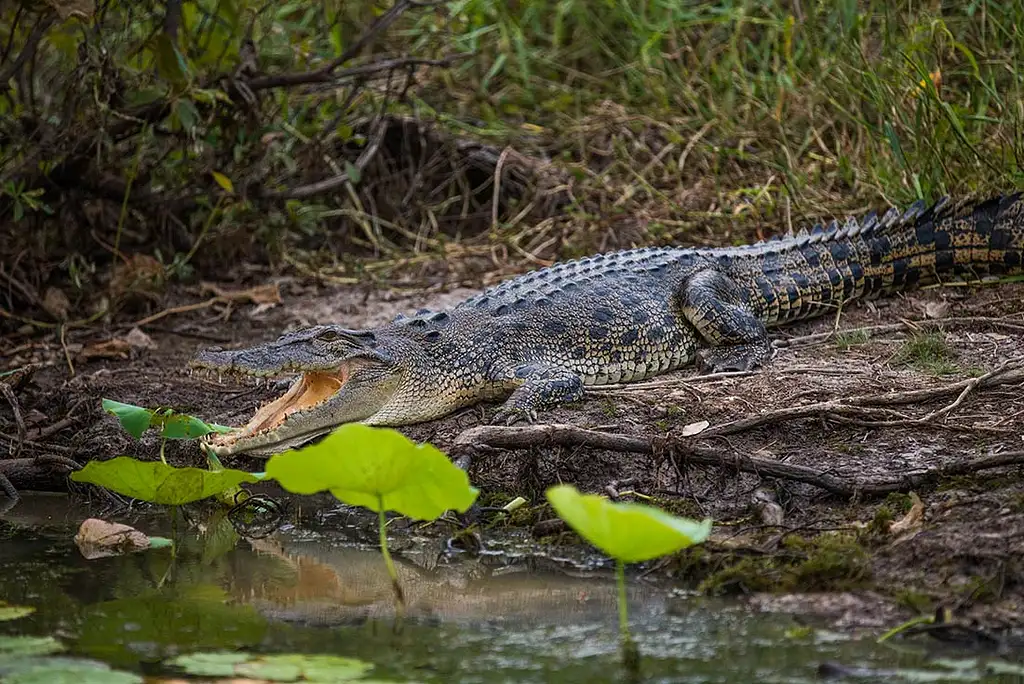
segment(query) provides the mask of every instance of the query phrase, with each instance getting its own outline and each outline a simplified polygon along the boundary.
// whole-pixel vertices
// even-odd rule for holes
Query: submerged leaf
[[[571,485],[560,485],[547,489],[546,496],[558,515],[586,540],[612,557],[627,563],[639,562],[663,556],[702,542],[709,536],[712,526],[710,518],[700,522],[674,516],[657,508],[641,504],[613,502],[602,496],[581,494]]]
[[[478,491],[470,486],[467,473],[453,464],[445,454],[428,444],[416,444],[397,431],[354,423],[344,425],[316,444],[274,455],[266,464],[266,477],[275,479],[286,489],[294,493],[309,494],[327,490],[343,502],[377,511],[381,509],[393,511],[414,519],[433,520],[448,510],[466,511],[476,498]]]
[[[126,496],[158,504],[179,505],[206,498],[245,483],[256,482],[257,478],[250,473],[233,469],[228,469],[213,471],[196,468],[177,468],[161,462],[145,462],[123,456],[108,460],[89,462],[82,470],[74,472],[70,477],[75,481],[86,482],[101,486]]]
[[[122,555],[150,548],[150,539],[142,532],[130,526],[119,523],[114,523],[94,518],[83,521],[78,532],[74,538],[75,542],[83,556],[87,559],[92,559]]]

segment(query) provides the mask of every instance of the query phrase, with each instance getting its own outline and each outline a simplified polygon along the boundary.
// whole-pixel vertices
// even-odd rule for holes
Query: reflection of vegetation
[[[267,462],[266,473],[258,475],[215,465],[215,469],[177,468],[162,462],[143,462],[127,456],[90,464],[73,474],[74,479],[106,487],[134,498],[156,503],[177,505],[207,498],[259,479],[276,480],[287,490],[302,494],[330,491],[336,498],[351,505],[364,507],[378,513],[380,549],[398,601],[403,604],[403,592],[387,546],[385,513],[390,510],[418,520],[435,520],[448,510],[466,511],[476,498],[479,491],[469,485],[468,475],[430,444],[416,444],[397,431],[349,423],[337,429],[317,443],[275,455]],[[147,409],[118,403],[115,408],[123,426],[137,436],[147,429],[154,414]],[[207,535],[207,549],[216,554],[223,553],[238,537],[221,528],[233,521],[231,515],[220,520],[220,537]],[[205,424],[189,416],[184,417],[206,427],[188,433],[193,439],[211,431]],[[224,548],[214,548],[211,544],[220,538]]]
[[[140,662],[165,658],[186,650],[250,648],[259,645],[267,630],[267,621],[252,606],[232,604],[222,589],[212,585],[191,585],[141,593],[128,598],[94,604],[83,609],[75,648],[82,652],[118,666],[134,666]]]
[[[359,424],[346,424],[318,443],[271,457],[266,466],[266,477],[277,481],[288,490],[300,494],[310,494],[327,490],[344,503],[367,508],[378,513],[380,548],[398,603],[404,603],[403,591],[387,546],[385,513],[390,510],[418,520],[434,520],[449,510],[466,511],[476,499],[478,491],[469,485],[468,474],[452,463],[445,454],[428,444],[416,444],[396,430],[375,428]]]

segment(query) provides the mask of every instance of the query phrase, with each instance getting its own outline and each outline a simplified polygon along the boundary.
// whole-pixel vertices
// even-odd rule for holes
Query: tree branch
[[[48,13],[40,18],[33,27],[22,50],[8,68],[0,72],[0,92],[6,92],[9,88],[9,82],[20,70],[27,60],[32,58],[44,34],[54,21],[54,16]]]

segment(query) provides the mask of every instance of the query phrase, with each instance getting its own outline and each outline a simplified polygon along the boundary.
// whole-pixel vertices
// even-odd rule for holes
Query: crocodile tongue
[[[311,372],[301,375],[284,395],[262,406],[245,425],[228,433],[220,434],[211,437],[211,443],[221,446],[227,446],[239,439],[271,431],[279,427],[291,415],[311,408],[329,399],[341,389],[347,380],[349,373],[348,368],[343,365],[334,373]]]

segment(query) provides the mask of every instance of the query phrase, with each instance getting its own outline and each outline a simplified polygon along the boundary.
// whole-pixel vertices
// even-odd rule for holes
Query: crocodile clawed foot
[[[493,425],[501,425],[510,426],[519,422],[523,422],[531,424],[535,422],[537,418],[537,412],[533,410],[508,407],[502,407],[493,415],[490,423]]]
[[[741,371],[749,371],[762,367],[772,359],[774,352],[769,342],[755,343],[718,347],[713,347],[700,350],[697,355],[697,366],[700,372],[706,374]]]

